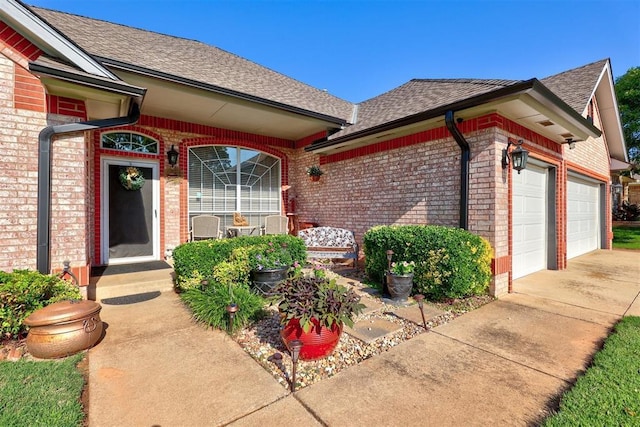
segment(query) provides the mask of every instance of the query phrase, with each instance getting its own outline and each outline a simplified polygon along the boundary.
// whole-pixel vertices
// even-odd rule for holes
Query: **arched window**
[[[115,131],[117,132],[109,132],[101,134],[101,142],[102,148],[141,153],[156,154],[158,153],[158,141],[145,135],[129,132]]]
[[[200,146],[189,149],[188,157],[189,205],[189,217],[205,213],[222,217],[222,225],[228,226],[233,224],[233,212],[239,212],[248,219],[251,225],[261,226],[266,215],[280,214],[281,204],[281,160],[261,152],[238,147],[218,146]]]

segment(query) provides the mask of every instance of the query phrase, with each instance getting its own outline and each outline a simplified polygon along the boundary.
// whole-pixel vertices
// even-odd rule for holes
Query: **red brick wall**
[[[15,83],[16,69],[22,68],[4,55],[0,55],[0,109],[4,112],[0,116],[0,150],[3,154],[0,158],[0,197],[3,201],[0,205],[0,270],[9,271],[16,269],[35,269],[36,245],[37,167],[37,140],[40,129],[46,125],[45,113],[15,108]]]
[[[353,157],[339,161],[323,162],[313,154],[301,152],[294,157],[291,182],[296,196],[296,206],[300,220],[315,222],[321,225],[341,227],[353,230],[361,243],[363,233],[376,224],[439,224],[456,226],[459,222],[459,179],[460,149],[452,138],[441,137],[424,144],[415,144]],[[318,182],[311,182],[306,174],[306,168],[319,162],[325,173]],[[401,145],[399,141],[388,141],[390,146]]]
[[[32,75],[24,68],[29,60],[38,55],[38,51],[20,41],[13,43],[22,50],[18,52],[6,43],[15,39],[5,27],[0,26],[2,54],[0,58],[0,103],[3,113],[0,117],[1,147],[3,154],[0,165],[0,194],[4,202],[0,205],[0,270],[10,271],[14,269],[36,269],[37,231],[38,139],[40,131],[48,125],[64,123],[78,119],[79,113],[74,117],[46,114],[46,107],[63,104],[78,105],[77,101],[47,98],[38,78]],[[51,218],[51,266],[53,271],[61,269],[63,260],[69,260],[74,271],[84,285],[88,283],[88,259],[86,229],[87,216],[86,191],[88,183],[86,171],[88,155],[83,134],[78,134],[70,137],[55,139],[51,148],[52,167],[51,171],[52,193]],[[28,59],[21,52],[28,54]]]

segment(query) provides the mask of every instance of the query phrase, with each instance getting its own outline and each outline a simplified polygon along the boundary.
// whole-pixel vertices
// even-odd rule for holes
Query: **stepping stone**
[[[370,297],[366,295],[361,294],[361,298],[360,303],[364,304],[365,308],[363,309],[362,314],[366,314],[374,312],[379,311],[385,306],[379,299]]]
[[[362,320],[355,323],[353,329],[345,325],[344,332],[368,344],[375,340],[394,333],[402,329],[402,325],[382,319],[373,319],[369,320]]]
[[[419,325],[423,325],[423,322],[420,310],[417,304],[413,304],[413,305],[405,307],[395,309],[391,312],[395,315],[402,318],[413,322]],[[444,311],[437,309],[426,304],[425,303],[423,307],[425,319],[428,323],[429,320],[434,318],[445,313]]]

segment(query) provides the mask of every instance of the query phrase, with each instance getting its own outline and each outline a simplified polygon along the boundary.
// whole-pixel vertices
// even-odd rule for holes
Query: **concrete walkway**
[[[166,292],[151,300],[122,306],[103,305],[102,318],[108,325],[105,339],[89,353],[89,426],[194,426],[217,425],[252,426],[291,425],[372,426],[534,425],[547,415],[547,407],[555,405],[559,396],[586,367],[616,321],[624,315],[640,315],[640,252],[598,251],[571,261],[567,270],[540,272],[515,281],[513,293],[470,313],[346,370],[333,377],[291,394],[223,333],[204,329],[193,324],[176,295]]]

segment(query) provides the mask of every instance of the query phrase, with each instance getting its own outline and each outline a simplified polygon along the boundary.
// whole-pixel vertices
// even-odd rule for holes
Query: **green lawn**
[[[0,361],[0,426],[62,426],[76,427],[82,425],[84,418],[83,409],[81,403],[81,395],[84,384],[83,374],[77,369],[77,365],[85,355],[79,354],[65,359],[52,361],[30,361],[23,359],[16,362]]]
[[[640,425],[640,317],[626,317],[616,325],[614,333],[608,337],[602,350],[596,354],[592,365],[577,382],[574,387],[563,396],[559,412],[546,420],[544,425],[548,427],[563,426],[625,426]]]
[[[613,241],[613,249],[631,249],[640,250],[640,227],[633,227],[617,226],[613,228],[613,232],[614,236]]]

